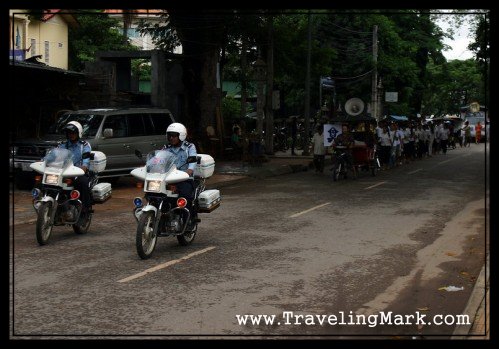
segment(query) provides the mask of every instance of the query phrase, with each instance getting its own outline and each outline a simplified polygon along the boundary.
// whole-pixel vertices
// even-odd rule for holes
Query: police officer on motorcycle
[[[166,130],[167,144],[162,149],[171,152],[176,158],[175,164],[178,170],[186,171],[192,178],[196,164],[197,163],[187,163],[187,158],[191,156],[197,156],[197,151],[195,145],[186,141],[187,133],[186,127],[180,123],[171,123]],[[176,184],[177,190],[180,196],[187,199],[187,209],[191,212],[192,218],[191,222],[195,222],[197,219],[197,213],[193,207],[192,203],[194,198],[194,181],[190,177],[190,179]]]
[[[70,121],[63,129],[66,135],[67,140],[59,145],[58,147],[67,149],[72,152],[74,166],[80,167],[85,173],[85,175],[77,177],[74,182],[75,188],[80,192],[80,196],[83,206],[83,212],[91,213],[92,200],[89,185],[89,172],[91,145],[86,141],[81,139],[83,133],[83,129],[80,123],[76,121]]]

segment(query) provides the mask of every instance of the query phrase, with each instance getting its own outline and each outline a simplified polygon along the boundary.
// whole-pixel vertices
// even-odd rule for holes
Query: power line
[[[354,77],[331,77],[331,79],[336,80],[349,80],[354,79],[365,76],[365,75],[369,74],[375,70],[373,69],[372,69],[367,72]]]

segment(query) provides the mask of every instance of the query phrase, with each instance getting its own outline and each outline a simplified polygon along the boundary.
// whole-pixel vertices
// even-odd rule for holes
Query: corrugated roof
[[[69,11],[65,12],[60,12],[64,10],[58,9],[47,9],[49,10],[44,10],[44,14],[41,18],[41,20],[45,22],[49,20],[55,16],[55,15],[59,14],[70,26],[75,27],[79,25],[77,20],[76,19],[73,14],[69,13]]]

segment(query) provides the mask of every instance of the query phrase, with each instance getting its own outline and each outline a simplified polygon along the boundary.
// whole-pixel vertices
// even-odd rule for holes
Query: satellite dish
[[[364,109],[364,103],[361,99],[357,98],[350,98],[345,104],[345,112],[348,114],[353,116],[358,115],[362,113]]]

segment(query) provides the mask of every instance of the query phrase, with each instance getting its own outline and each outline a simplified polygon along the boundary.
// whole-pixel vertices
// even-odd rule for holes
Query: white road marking
[[[451,158],[453,159],[449,159],[438,163],[437,165],[443,164],[450,161],[457,159],[455,158]]]
[[[422,170],[423,169],[418,169],[413,171],[412,171],[407,174],[413,174]]]
[[[290,218],[294,218],[306,213],[310,212],[311,211],[319,208],[330,204],[330,202],[328,202],[323,204],[322,204],[311,208],[304,211],[302,211],[298,213],[292,214],[294,215],[289,216]]]
[[[378,183],[374,185],[364,188],[365,190],[373,188],[383,184],[387,182],[385,181]]]
[[[140,277],[144,276],[148,274],[170,266],[178,263],[200,254],[207,252],[217,247],[213,246],[212,246],[189,254],[185,256],[178,259],[172,260],[156,266],[145,270],[141,272],[120,280],[118,282],[122,283],[127,282]]]

